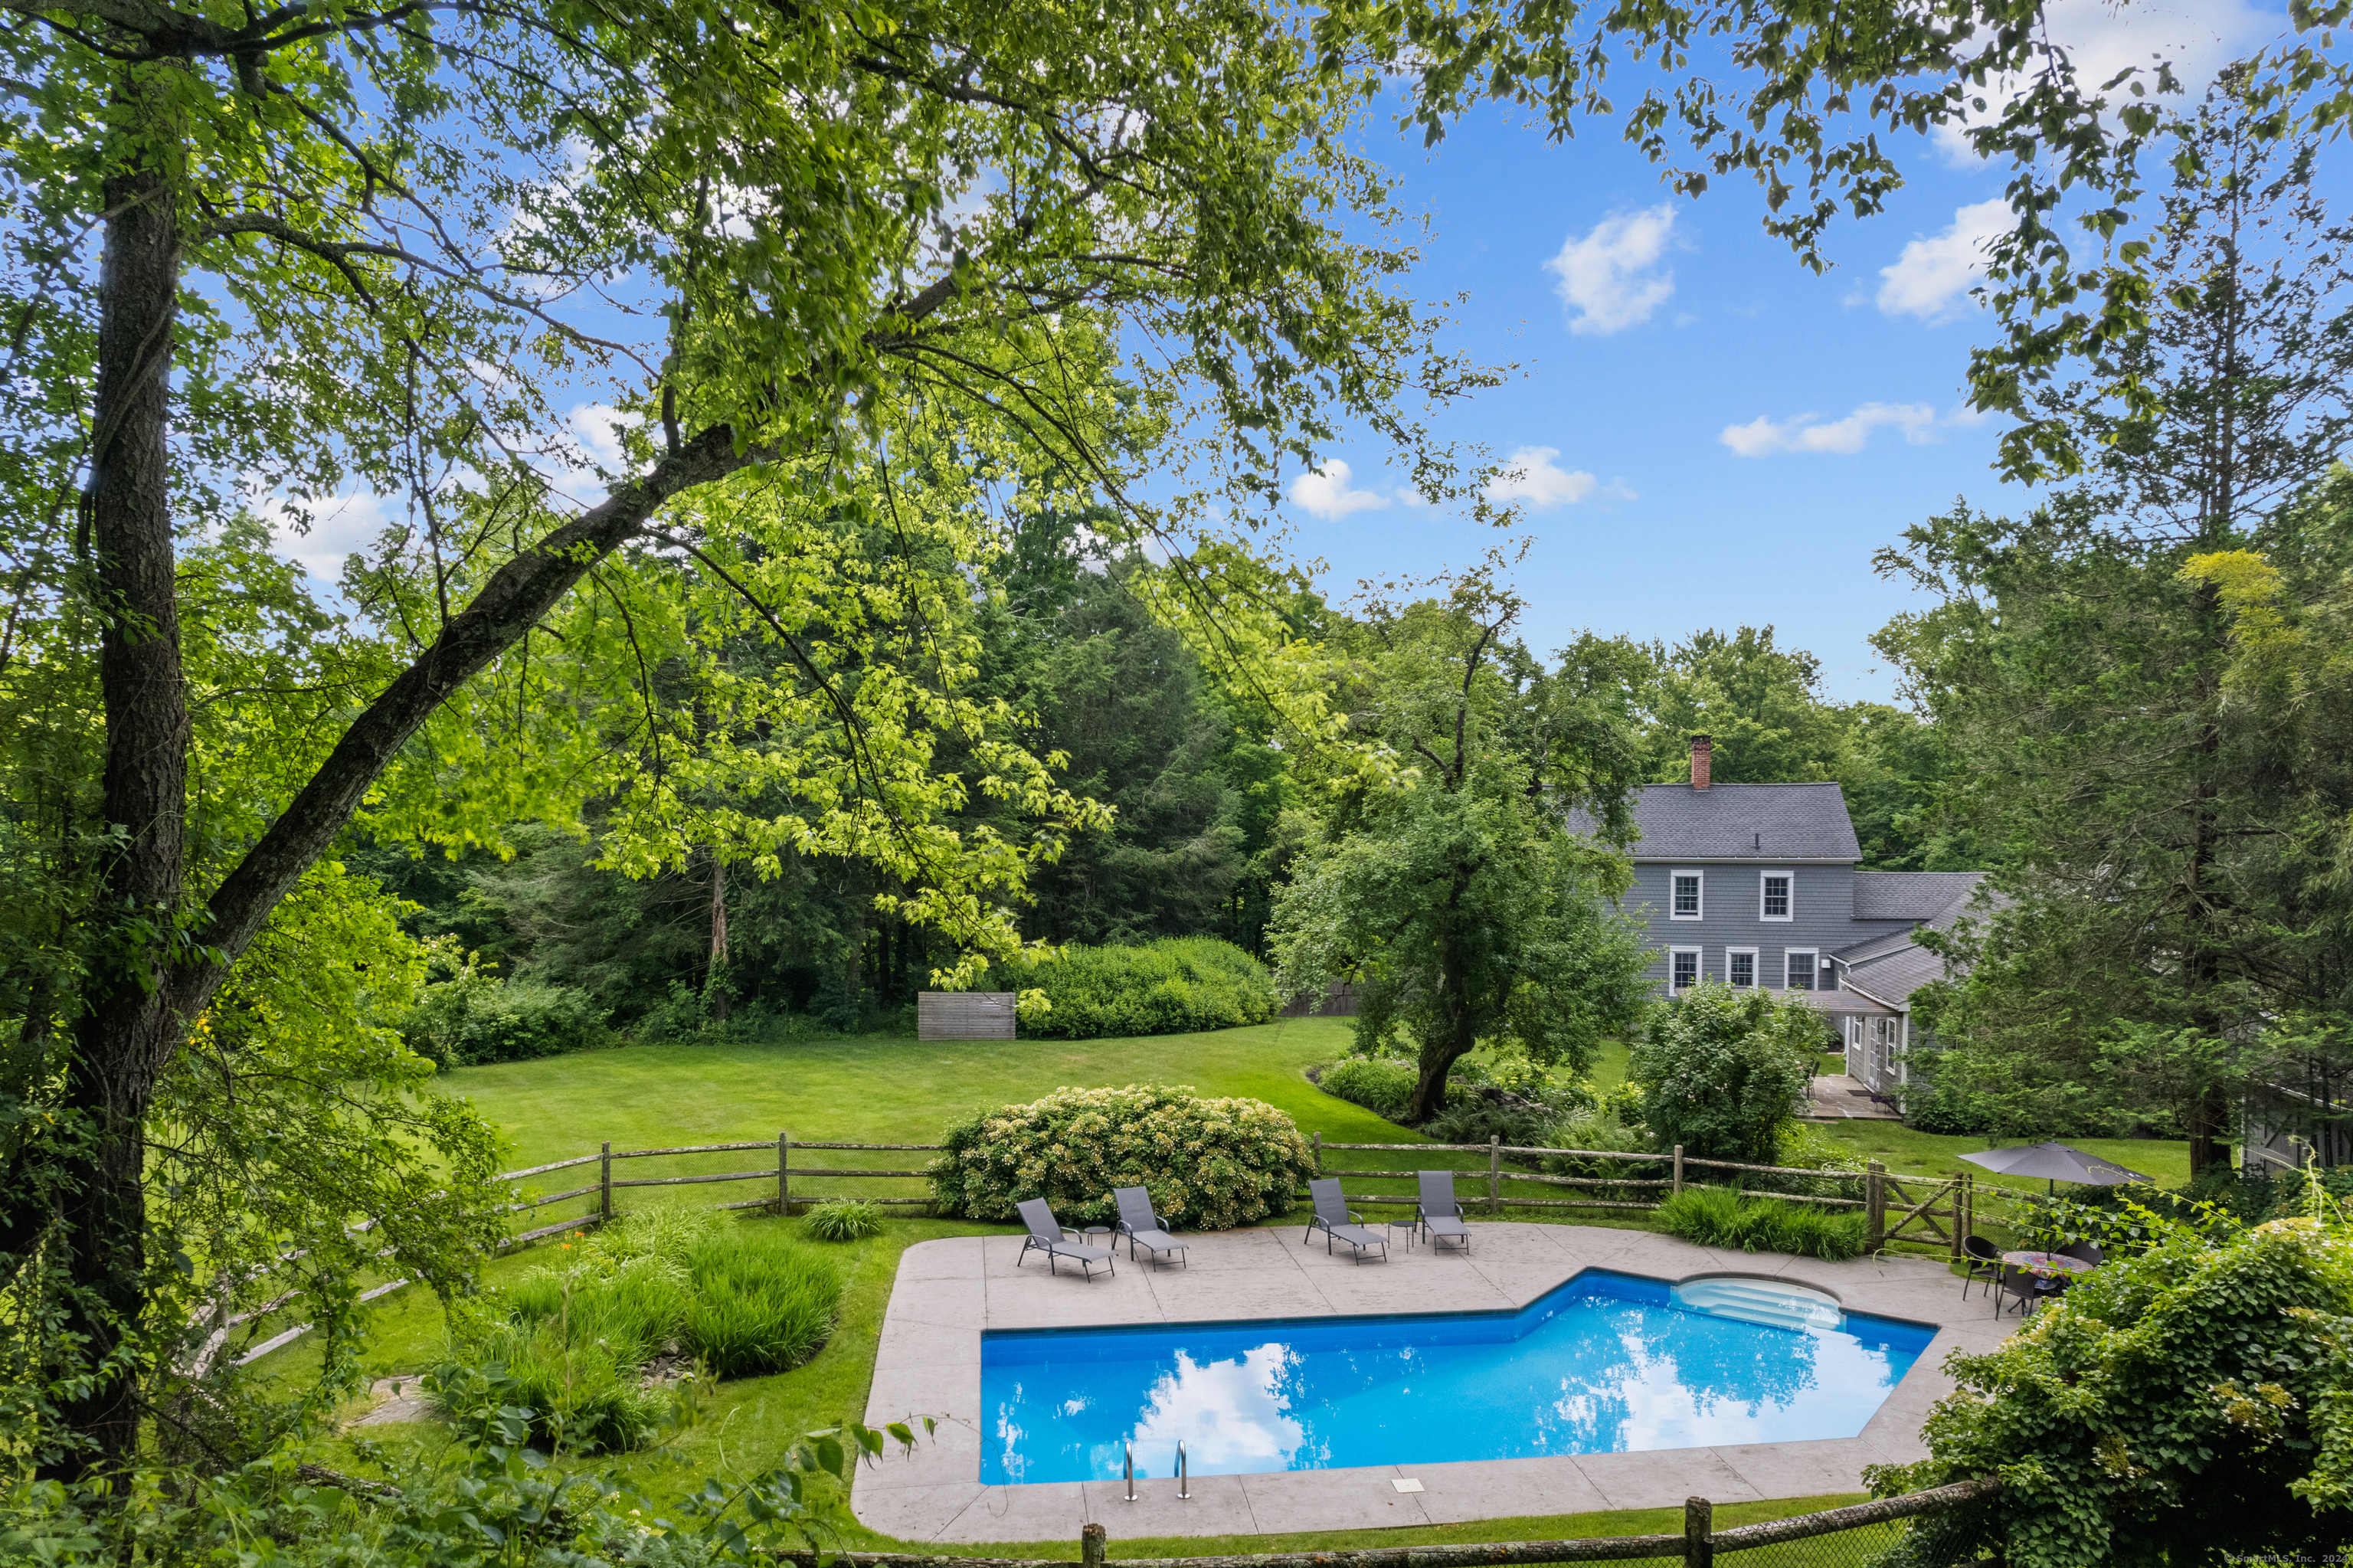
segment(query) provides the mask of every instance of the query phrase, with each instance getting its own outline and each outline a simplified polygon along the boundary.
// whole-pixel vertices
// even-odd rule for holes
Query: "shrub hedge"
[[[1011,990],[1041,991],[1050,1006],[1043,1014],[1025,1014],[1020,1028],[1025,1036],[1077,1039],[1187,1033],[1266,1022],[1280,1010],[1271,975],[1255,958],[1229,943],[1210,938],[1177,938],[1127,947],[1066,946],[1056,959],[1001,962],[993,968],[989,983]]]
[[[1142,1184],[1163,1219],[1187,1229],[1219,1231],[1284,1213],[1313,1174],[1312,1149],[1288,1116],[1255,1098],[1204,1098],[1187,1087],[1130,1086],[1123,1088],[1062,1089],[1034,1103],[984,1111],[946,1129],[944,1153],[929,1167],[935,1200],[943,1213],[994,1222],[1016,1219],[1018,1202],[1043,1195],[1064,1224],[1111,1224],[1116,1217],[1112,1188]]]
[[[1392,1122],[1402,1119],[1419,1079],[1415,1064],[1398,1058],[1351,1056],[1334,1063],[1323,1070],[1317,1081],[1323,1091],[1366,1108]]]
[[[398,1026],[409,1049],[446,1067],[532,1059],[600,1047],[609,1043],[604,1012],[585,991],[533,981],[505,981],[469,962],[449,979],[428,985]]]

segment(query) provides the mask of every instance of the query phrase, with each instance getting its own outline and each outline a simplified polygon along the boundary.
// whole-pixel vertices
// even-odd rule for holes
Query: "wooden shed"
[[[950,992],[923,991],[918,995],[918,1036],[921,1041],[1016,1039],[1016,993],[1009,991],[982,992]]]

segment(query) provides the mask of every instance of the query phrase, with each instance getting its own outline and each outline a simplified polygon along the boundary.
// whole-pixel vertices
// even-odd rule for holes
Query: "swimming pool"
[[[1278,1320],[1194,1326],[985,1332],[982,1337],[983,1482],[1029,1483],[1118,1478],[1130,1442],[1139,1475],[1169,1476],[1182,1439],[1192,1475],[1239,1474],[1855,1436],[1931,1340],[1933,1327],[1841,1310],[1824,1295],[1729,1277],[1675,1285],[1629,1275],[1588,1269],[1521,1311]]]

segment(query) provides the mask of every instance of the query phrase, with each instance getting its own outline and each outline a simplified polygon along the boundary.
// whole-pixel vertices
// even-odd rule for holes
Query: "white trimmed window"
[[[1671,917],[1679,920],[1700,920],[1704,916],[1704,873],[1697,870],[1678,870],[1671,873]]]
[[[1785,981],[1788,989],[1811,991],[1816,989],[1817,949],[1785,949]]]
[[[1673,948],[1669,950],[1671,991],[1680,992],[1696,984],[1700,979],[1701,949],[1696,948]]]
[[[1786,921],[1793,918],[1794,896],[1794,876],[1790,871],[1765,871],[1760,875],[1760,918],[1770,921]]]
[[[1754,948],[1727,948],[1725,978],[1729,985],[1736,989],[1753,989],[1757,983],[1757,950]]]

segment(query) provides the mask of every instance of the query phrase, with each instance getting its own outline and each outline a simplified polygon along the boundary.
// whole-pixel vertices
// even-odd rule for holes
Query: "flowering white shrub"
[[[1203,1097],[1186,1086],[1130,1086],[1123,1088],[1063,1089],[1032,1104],[985,1111],[947,1129],[944,1153],[928,1168],[941,1212],[983,1220],[1014,1220],[1018,1202],[1043,1195],[1065,1225],[1108,1224],[1117,1218],[1112,1188],[1143,1185],[1165,1223],[1186,1229],[1216,1230],[1247,1224],[1286,1212],[1313,1172],[1312,1150],[1289,1117],[1260,1100]]]

